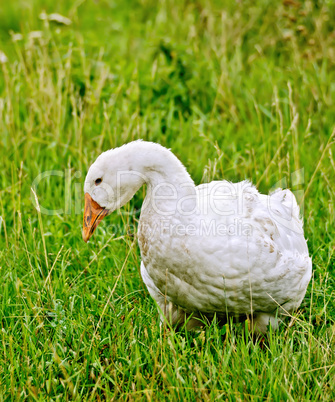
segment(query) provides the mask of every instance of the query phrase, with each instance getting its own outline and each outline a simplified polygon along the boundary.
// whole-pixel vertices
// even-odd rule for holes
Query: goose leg
[[[250,331],[256,335],[263,335],[267,332],[269,324],[273,328],[271,329],[276,330],[278,327],[280,319],[274,315],[267,313],[254,313],[252,318],[250,320]]]
[[[151,296],[156,302],[159,310],[160,317],[162,324],[166,320],[173,326],[180,328],[186,323],[186,329],[189,330],[203,325],[202,321],[194,313],[192,315],[181,308],[166,300],[166,298],[155,285],[152,280],[145,267],[143,262],[141,262],[141,275],[144,282]]]

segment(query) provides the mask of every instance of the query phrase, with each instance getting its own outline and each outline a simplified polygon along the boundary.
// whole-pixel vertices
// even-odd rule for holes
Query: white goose
[[[280,317],[297,309],[301,303],[311,277],[312,266],[295,197],[289,190],[277,190],[269,196],[262,195],[247,181],[234,184],[226,181],[218,181],[196,186],[183,165],[172,152],[158,144],[142,141],[135,141],[102,153],[91,166],[85,180],[85,207],[83,231],[83,240],[88,240],[103,217],[126,204],[143,184],[147,183],[147,194],[142,207],[138,231],[138,237],[142,260],[141,274],[151,296],[157,302],[162,319],[166,317],[172,325],[185,326],[190,329],[216,317],[225,323],[229,316],[237,320],[251,318],[251,329],[257,333],[265,333],[269,324],[275,329],[279,325]]]

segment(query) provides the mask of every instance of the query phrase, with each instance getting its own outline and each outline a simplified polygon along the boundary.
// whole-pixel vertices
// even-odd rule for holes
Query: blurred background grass
[[[0,155],[1,159],[0,182],[0,272],[4,292],[0,296],[2,333],[0,375],[1,398],[64,399],[171,399],[206,400],[221,398],[231,400],[334,399],[334,290],[335,266],[334,193],[335,167],[334,151],[335,81],[335,5],[333,1],[192,1],[66,1],[16,0],[0,6]],[[144,190],[124,210],[131,214],[113,214],[99,229],[88,246],[81,241],[82,185],[88,167],[101,152],[137,138],[158,142],[172,150],[186,166],[196,183],[221,179],[236,181],[250,178],[265,194],[278,185],[291,188],[302,201],[306,235],[314,264],[314,277],[295,323],[282,328],[270,341],[266,352],[243,337],[243,326],[206,329],[205,334],[167,333],[159,327],[157,313],[139,277],[140,256],[136,243],[136,226]],[[54,215],[39,215],[33,205],[31,187],[38,174],[51,170],[62,172],[41,181],[36,190],[39,203],[45,208],[61,210]]]

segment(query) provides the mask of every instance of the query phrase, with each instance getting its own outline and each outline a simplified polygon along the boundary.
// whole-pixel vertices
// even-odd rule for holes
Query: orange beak
[[[82,233],[83,239],[86,243],[89,240],[96,228],[103,218],[107,215],[109,211],[101,206],[91,198],[91,196],[87,193],[85,193],[85,204],[83,222],[83,231]]]

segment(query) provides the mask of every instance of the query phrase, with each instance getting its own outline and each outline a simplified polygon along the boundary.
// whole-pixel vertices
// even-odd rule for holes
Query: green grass
[[[335,5],[333,1],[261,1],[225,2],[205,0],[69,1],[5,1],[0,8],[0,49],[9,59],[0,65],[0,278],[2,286],[0,297],[0,401],[15,400],[159,400],[295,401],[335,399],[335,231],[334,227],[335,139]],[[88,167],[101,152],[137,138],[158,142],[170,148],[181,160],[197,183],[223,178],[234,181],[249,178],[265,193],[278,184],[292,189],[302,201],[306,235],[313,262],[313,277],[302,305],[298,312],[275,333],[270,333],[263,349],[251,340],[243,324],[220,327],[214,324],[199,333],[175,332],[160,326],[156,308],[140,278],[140,257],[135,231],[144,189],[120,214],[116,212],[101,224],[88,245],[81,238],[83,200],[82,187]],[[54,216],[37,212],[31,190],[35,177],[50,169],[59,173],[42,180],[35,190],[40,206],[58,211]],[[38,18],[43,11],[64,15],[73,22],[68,26]]]

